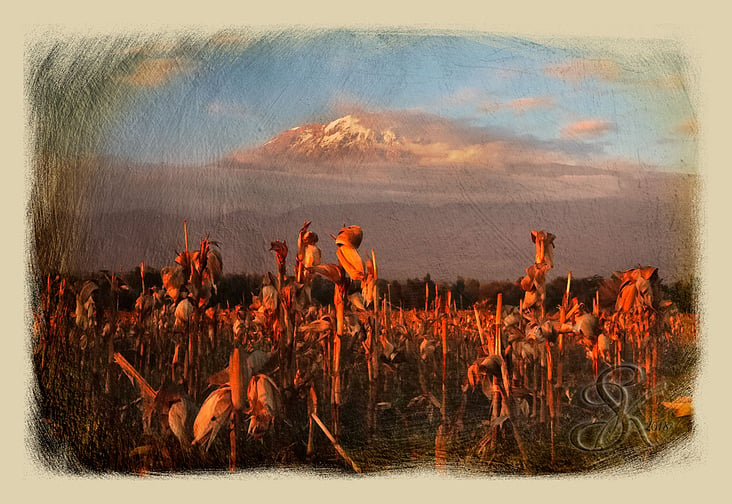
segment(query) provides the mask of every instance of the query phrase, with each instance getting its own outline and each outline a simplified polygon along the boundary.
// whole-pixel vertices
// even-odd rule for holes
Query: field
[[[576,473],[623,467],[632,461],[648,462],[693,435],[692,389],[698,362],[696,316],[662,299],[656,268],[628,270],[603,283],[587,308],[572,295],[571,275],[558,310],[546,310],[544,273],[551,268],[552,234],[536,234],[537,260],[520,284],[525,294],[518,307],[505,305],[500,292],[494,301],[459,310],[451,292],[425,285],[425,307],[408,309],[392,306],[389,292],[380,292],[375,252],[365,264],[358,253],[360,227],[343,228],[336,238],[339,265],[320,265],[316,237],[305,224],[300,233],[294,275],[287,277],[287,244],[272,242],[279,275],[266,274],[250,305],[221,306],[214,287],[221,278],[221,258],[214,241],[201,240],[201,250],[180,253],[176,266],[163,269],[156,284],[135,293],[130,279],[106,274],[95,282],[49,275],[39,282],[33,346],[37,406],[33,426],[37,457],[53,470],[102,474],[139,474],[289,468],[333,474],[397,472],[428,469],[450,474],[537,474]],[[316,278],[334,293],[333,303],[320,303],[311,293]],[[120,298],[138,296],[134,311],[119,310]]]

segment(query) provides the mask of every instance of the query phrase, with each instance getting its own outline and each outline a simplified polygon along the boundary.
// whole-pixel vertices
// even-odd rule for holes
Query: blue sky
[[[613,158],[672,171],[696,172],[696,118],[688,86],[683,55],[670,43],[645,41],[643,45],[583,43],[541,44],[521,39],[468,34],[440,35],[426,32],[384,33],[340,31],[230,34],[200,42],[193,51],[182,43],[145,47],[137,65],[119,83],[130,88],[134,100],[107,126],[104,154],[139,162],[200,165],[212,162],[237,149],[257,146],[290,128],[313,122],[325,123],[357,110],[378,111],[418,110],[478,126],[496,127],[541,141],[561,141],[578,152],[595,151],[594,164]]]

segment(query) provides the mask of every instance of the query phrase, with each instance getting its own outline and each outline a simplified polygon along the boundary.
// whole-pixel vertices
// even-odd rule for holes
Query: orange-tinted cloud
[[[517,138],[504,132],[471,127],[458,121],[452,121],[423,114],[402,112],[382,114],[372,113],[345,116],[326,124],[312,124],[296,127],[282,133],[260,147],[232,152],[229,158],[242,163],[281,159],[291,161],[318,162],[399,163],[423,166],[470,165],[477,166],[489,166],[496,169],[507,169],[512,166],[527,166],[559,163],[571,165],[580,160],[559,146]]]
[[[505,168],[514,165],[526,166],[549,163],[568,163],[572,161],[567,155],[553,150],[536,148],[526,145],[520,146],[510,141],[493,141],[488,143],[457,146],[441,142],[425,144],[417,144],[407,140],[402,143],[402,149],[410,154],[410,158],[414,164],[425,166],[442,166],[451,164],[489,165],[495,168]]]
[[[510,102],[506,105],[518,113],[522,113],[530,109],[541,108],[547,108],[553,106],[557,102],[553,98],[544,96],[546,97],[526,97],[517,99]]]
[[[562,138],[589,137],[598,137],[616,129],[615,124],[604,120],[590,119],[576,122],[562,129],[561,134]]]
[[[171,78],[192,68],[190,61],[184,58],[148,58],[140,62],[130,75],[126,76],[123,80],[131,85],[155,87],[167,83]]]
[[[494,100],[484,100],[479,106],[479,110],[486,113],[492,113],[504,109],[509,109],[517,114],[521,114],[531,109],[546,108],[553,106],[556,102],[554,98],[546,96],[542,96],[538,97],[523,97],[507,102],[502,103]]]
[[[598,78],[610,81],[618,81],[621,75],[621,68],[616,62],[606,59],[577,59],[569,62],[550,66],[544,69],[547,75],[568,81],[576,82],[591,78]]]

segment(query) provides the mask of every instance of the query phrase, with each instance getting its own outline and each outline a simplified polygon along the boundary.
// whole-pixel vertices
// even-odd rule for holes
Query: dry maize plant
[[[545,277],[554,264],[554,235],[545,231],[531,231],[535,260],[517,284],[522,294],[516,306],[505,303],[505,293],[460,310],[451,287],[425,282],[424,297],[408,308],[392,305],[390,284],[381,278],[375,251],[362,258],[363,229],[346,225],[333,236],[336,263],[323,263],[317,235],[307,220],[298,232],[294,267],[288,276],[286,239],[270,242],[277,273],[264,272],[249,303],[243,294],[240,304],[223,306],[218,295],[224,279],[219,244],[205,237],[196,251],[188,250],[188,226],[184,223],[185,249],[154,278],[145,262],[140,264],[139,285],[128,312],[117,307],[131,289],[117,273],[82,282],[47,275],[34,325],[38,337],[35,355],[42,382],[68,368],[79,390],[89,390],[79,414],[96,419],[86,404],[105,404],[109,413],[104,428],[109,465],[132,472],[177,471],[218,468],[238,471],[261,466],[310,466],[357,472],[382,470],[392,464],[407,463],[445,473],[467,468],[527,474],[571,470],[615,445],[642,451],[677,438],[690,430],[693,413],[692,393],[673,367],[690,364],[677,361],[695,346],[695,318],[662,299],[658,268],[642,267],[615,273],[584,299],[572,294],[577,284],[569,271],[558,307],[546,306],[554,294]],[[600,407],[603,396],[613,405],[622,399],[629,422],[614,422]]]

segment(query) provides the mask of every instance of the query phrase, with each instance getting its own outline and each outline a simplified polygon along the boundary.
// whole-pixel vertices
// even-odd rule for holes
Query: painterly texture
[[[432,33],[427,31],[275,30],[240,29],[209,35],[160,33],[77,38],[55,33],[27,40],[25,75],[30,182],[27,271],[36,316],[33,336],[39,406],[35,432],[40,457],[51,464],[101,472],[222,468],[222,464],[156,438],[143,444],[129,427],[137,424],[135,396],[112,358],[116,350],[147,371],[153,390],[164,390],[167,367],[181,352],[199,356],[200,376],[184,371],[186,391],[175,389],[178,418],[204,401],[204,370],[212,374],[224,367],[235,340],[249,350],[277,352],[283,392],[296,376],[296,327],[309,321],[297,310],[303,293],[282,274],[275,279],[271,243],[288,239],[294,256],[296,232],[307,219],[319,235],[323,266],[344,260],[326,236],[355,222],[365,230],[359,252],[349,250],[349,259],[375,248],[378,255],[378,293],[391,303],[391,287],[424,276],[428,294],[400,299],[405,309],[424,307],[409,326],[392,305],[381,323],[385,340],[363,348],[386,359],[380,402],[357,402],[349,386],[365,396],[380,363],[362,360],[360,340],[367,333],[341,334],[343,318],[360,312],[352,305],[328,326],[337,340],[318,363],[332,357],[339,397],[326,419],[337,427],[335,451],[353,450],[351,463],[371,471],[430,466],[439,452],[454,470],[522,473],[528,470],[513,448],[529,440],[534,473],[573,472],[620,465],[628,453],[618,450],[608,457],[576,456],[567,443],[549,457],[542,430],[528,414],[524,437],[497,424],[506,415],[521,425],[514,411],[484,419],[486,397],[466,399],[465,370],[472,361],[485,373],[470,304],[495,302],[492,281],[504,281],[502,292],[519,300],[518,283],[535,254],[527,244],[530,230],[546,229],[557,236],[551,275],[593,278],[652,264],[682,311],[695,312],[695,302],[679,292],[698,278],[699,236],[698,124],[688,88],[688,63],[682,47],[672,41],[555,44],[476,33]],[[152,274],[147,287],[163,287],[159,272],[188,247],[188,233],[200,261],[213,246],[226,274],[265,275],[259,292],[261,277],[243,287],[214,289],[201,265],[201,278],[188,282],[192,267],[182,262],[191,314],[156,333],[180,339],[205,330],[209,318],[215,335],[183,350],[169,341],[141,344],[151,331],[111,272],[124,276],[142,263]],[[647,347],[638,330],[662,339],[662,317],[651,308],[634,318],[633,351],[605,361],[608,366],[644,357],[669,385],[668,405],[689,394],[697,362],[694,315],[671,322],[666,343]],[[302,419],[294,414],[289,447],[260,444],[232,454],[230,465],[298,466],[305,462]],[[594,334],[594,377],[582,362],[581,337],[567,372],[577,382],[556,391],[569,400],[598,376],[597,352],[610,351]],[[659,420],[655,410],[644,419],[655,440],[667,446],[690,433],[690,421]],[[439,373],[420,356],[419,341],[458,347],[458,354],[444,358],[443,403],[437,402]],[[237,322],[232,304],[254,305],[272,290],[260,340],[248,342],[253,313]],[[475,408],[461,418],[473,431],[441,423],[435,444],[438,415],[446,404],[455,411]],[[255,401],[264,426],[279,422],[272,389]],[[100,289],[94,305],[73,303],[83,279],[93,277]],[[461,313],[437,316],[449,291]],[[636,457],[656,453],[639,440],[626,448]],[[570,305],[556,296],[549,277],[547,299]],[[318,462],[332,469],[339,464],[321,453]],[[397,425],[415,426],[408,436],[396,433]],[[379,315],[373,312],[369,331],[377,331]],[[142,301],[146,292],[125,277]],[[313,279],[312,291],[322,295],[323,283]],[[579,296],[586,305],[593,299],[589,289]],[[493,430],[493,439],[477,436],[482,429]],[[442,342],[434,340],[447,319]],[[283,401],[292,414],[295,397]],[[465,278],[476,292],[467,296]],[[579,409],[566,421],[581,420]],[[375,436],[374,423],[386,430]]]

